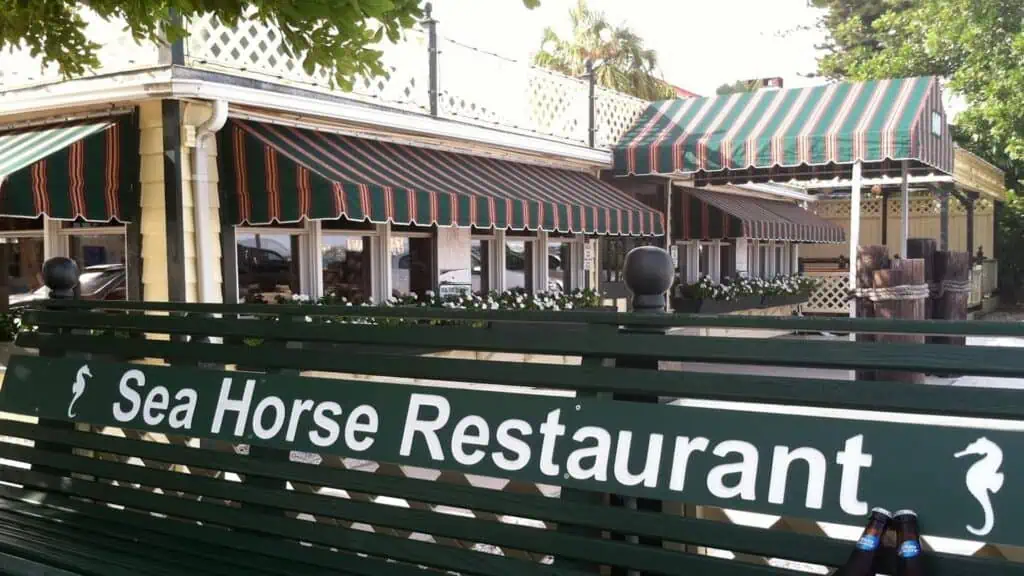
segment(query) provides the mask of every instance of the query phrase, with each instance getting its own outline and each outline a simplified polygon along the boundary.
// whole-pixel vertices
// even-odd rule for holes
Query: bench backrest
[[[1024,356],[1008,348],[919,343],[925,335],[1024,337],[1020,324],[668,316],[583,312],[553,313],[116,303],[52,303],[25,315],[36,331],[20,334],[18,345],[39,350],[40,357],[15,357],[0,391],[0,410],[39,418],[42,425],[0,420],[0,435],[33,440],[35,447],[0,442],[0,458],[29,463],[33,468],[2,467],[0,480],[60,498],[84,498],[202,522],[211,539],[231,539],[211,524],[275,536],[285,558],[294,540],[340,550],[337,567],[359,574],[383,574],[408,564],[472,574],[585,574],[609,566],[655,574],[753,574],[785,567],[842,565],[852,548],[850,541],[827,538],[824,527],[843,523],[854,538],[872,506],[916,509],[925,534],[1015,547],[1024,544],[1024,520],[1018,520],[1024,435],[1012,429],[1024,410],[1024,392],[889,381],[908,373],[1024,378]],[[1024,565],[1000,559],[927,553],[929,575],[1024,573]],[[739,338],[707,335],[710,330],[758,329],[802,333],[802,338]],[[846,332],[879,333],[870,342],[823,335]],[[878,571],[891,573],[896,558],[888,548]],[[1001,426],[963,418],[1000,419]],[[116,513],[97,505],[97,518]],[[848,380],[854,370],[871,379]],[[19,490],[0,485],[0,496]],[[267,512],[286,517],[267,523]]]

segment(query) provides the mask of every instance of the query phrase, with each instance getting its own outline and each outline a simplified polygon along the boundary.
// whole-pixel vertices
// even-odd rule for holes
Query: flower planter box
[[[803,295],[765,295],[761,303],[761,308],[768,308],[786,306],[792,306],[806,303],[810,297]]]
[[[673,308],[676,313],[698,314],[721,314],[743,310],[755,309],[759,307],[762,296],[748,296],[733,300],[725,301],[706,299],[699,299],[679,298],[673,299]]]

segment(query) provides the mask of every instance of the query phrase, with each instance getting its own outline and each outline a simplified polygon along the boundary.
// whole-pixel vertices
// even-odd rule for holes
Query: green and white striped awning
[[[237,224],[259,224],[345,218],[351,220],[384,223],[451,226],[612,235],[664,235],[664,215],[586,172],[473,156],[292,127],[233,119],[219,135],[220,185],[226,196],[223,208]]]
[[[705,98],[680,99],[652,103],[637,122],[614,147],[614,169],[617,175],[710,174],[732,172],[755,177],[801,177],[797,168],[851,165],[858,161],[869,165],[908,159],[916,167],[951,174],[953,169],[953,148],[937,78],[923,77],[837,84],[781,90],[764,90]]]

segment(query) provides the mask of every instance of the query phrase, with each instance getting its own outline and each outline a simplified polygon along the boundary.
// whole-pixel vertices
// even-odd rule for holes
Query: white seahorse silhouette
[[[990,533],[994,526],[995,518],[990,496],[998,492],[1003,485],[1004,475],[1000,472],[1003,456],[1001,448],[993,442],[983,436],[968,445],[965,449],[954,454],[954,458],[959,458],[970,455],[979,455],[983,457],[968,469],[965,479],[968,491],[979,503],[984,513],[985,519],[982,528],[977,528],[967,525],[966,529],[973,534],[979,536],[984,536]]]
[[[73,412],[74,405],[84,393],[86,388],[86,375],[90,378],[93,376],[88,365],[83,365],[77,372],[75,381],[72,385],[72,390],[73,396],[68,406],[67,414],[69,418],[75,418],[77,414]]]

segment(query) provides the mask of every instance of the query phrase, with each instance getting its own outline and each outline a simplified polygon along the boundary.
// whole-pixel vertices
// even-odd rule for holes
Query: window
[[[97,223],[78,220],[66,223],[59,229],[61,235],[67,238],[68,256],[78,264],[80,275],[79,288],[82,298],[104,300],[123,300],[127,298],[126,238],[124,225],[115,222],[107,223]]]
[[[711,244],[701,243],[698,248],[699,252],[698,255],[698,264],[700,276],[711,276],[712,272],[711,267]]]
[[[533,290],[534,283],[533,278],[533,256],[534,242],[529,240],[515,239],[508,239],[505,243],[505,269],[504,274],[505,288],[509,290],[516,289]]]
[[[367,302],[372,296],[371,238],[367,236],[332,234],[324,233],[320,248],[323,279],[323,292],[325,296],[344,298],[352,302]]]
[[[42,217],[32,219],[7,217],[0,219],[0,247],[6,259],[7,288],[9,301],[13,303],[28,297],[34,292],[43,287],[41,271],[45,258],[44,249]]]
[[[471,242],[471,265],[472,291],[476,293],[484,294],[492,291],[490,269],[491,271],[490,254],[490,248],[493,240],[489,239],[474,238]]]
[[[579,265],[575,260],[573,251],[574,243],[564,240],[548,240],[548,291],[568,291],[573,289],[573,269]]]
[[[259,295],[266,299],[271,300],[277,296],[288,297],[301,293],[299,233],[284,230],[262,229],[237,232],[236,238],[239,296],[243,299],[253,298]]]
[[[774,271],[775,275],[786,274],[788,271],[787,260],[785,257],[785,246],[781,244],[777,244],[775,247],[775,264]]]
[[[735,256],[735,247],[729,244],[724,243],[720,245],[719,270],[720,279],[736,277]]]
[[[688,266],[689,245],[684,243],[680,243],[676,245],[677,257],[678,257],[677,272],[678,281],[683,284],[689,283]]]
[[[767,279],[770,273],[769,262],[769,253],[767,244],[758,244],[757,250],[758,258],[757,257],[758,265],[758,277]]]
[[[413,294],[421,295],[435,287],[434,244],[434,239],[431,233],[422,233],[414,235],[405,235],[392,237],[390,250],[391,262],[392,296],[399,296]]]

